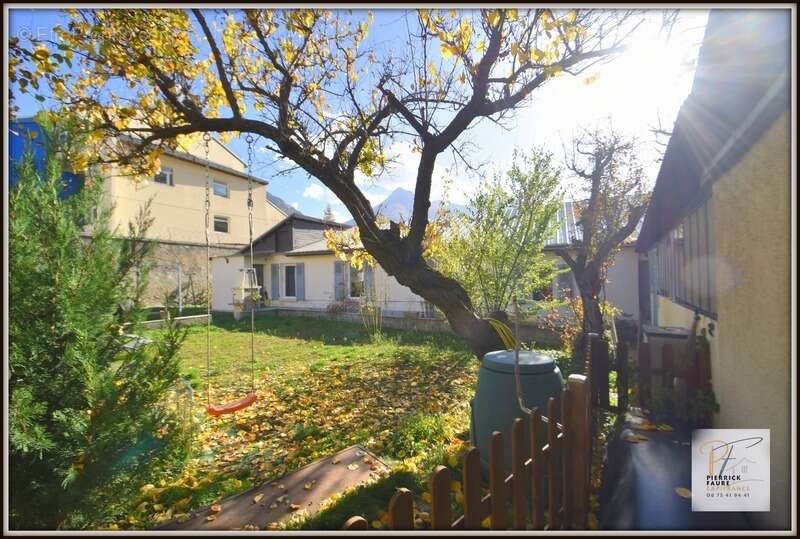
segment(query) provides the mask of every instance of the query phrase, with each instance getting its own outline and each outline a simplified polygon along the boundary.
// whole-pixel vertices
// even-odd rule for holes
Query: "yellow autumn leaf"
[[[259,503],[264,496],[264,494],[262,493],[257,495],[253,498],[253,503],[255,504]]]
[[[371,527],[374,529],[380,529],[382,528],[382,524],[381,521],[376,519],[376,520],[371,521]]]
[[[442,53],[443,58],[448,59],[455,55],[459,54],[459,49],[453,45],[446,43],[442,42],[440,45],[441,55]]]
[[[421,499],[427,503],[430,504],[432,503],[432,495],[430,492],[426,491],[421,495]]]
[[[491,516],[488,516],[482,520],[481,525],[482,528],[487,528],[487,529],[491,527]]]
[[[692,496],[691,490],[684,487],[676,487],[675,489],[675,493],[683,498],[688,499],[690,499]]]
[[[670,432],[674,431],[674,428],[670,425],[663,423],[661,423],[657,425],[658,430],[661,431],[666,432]]]
[[[488,21],[490,26],[495,27],[499,23],[500,17],[500,12],[497,10],[491,10],[486,14],[487,20]]]

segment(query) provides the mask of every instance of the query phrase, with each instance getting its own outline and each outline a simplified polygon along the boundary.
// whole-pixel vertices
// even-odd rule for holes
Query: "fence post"
[[[491,530],[505,530],[505,513],[506,509],[505,504],[506,500],[505,493],[505,475],[503,434],[495,430],[492,434],[489,451],[489,477],[491,500]]]
[[[529,420],[531,455],[531,490],[533,529],[540,530],[544,528],[544,511],[543,484],[544,468],[543,463],[544,455],[542,451],[541,420],[541,414],[537,408],[534,408]]]
[[[573,454],[575,450],[573,435],[573,427],[570,422],[573,414],[574,392],[568,385],[562,393],[560,418],[563,426],[560,448],[561,456],[562,486],[563,519],[562,526],[566,530],[571,529],[574,518],[574,478],[576,474],[573,465]]]
[[[513,527],[517,530],[525,530],[526,503],[526,476],[524,467],[525,459],[524,443],[523,439],[524,433],[524,425],[523,420],[519,418],[515,418],[512,427],[512,472],[513,476],[512,489],[513,521]]]
[[[588,510],[589,489],[591,468],[590,441],[590,403],[588,382],[585,376],[574,374],[569,376],[567,384],[571,395],[571,412],[568,421],[568,429],[569,443],[572,447],[570,467],[573,471],[573,501],[574,517],[572,521],[573,528],[585,529]]]
[[[431,522],[433,530],[451,530],[451,517],[450,486],[451,476],[449,468],[439,465],[430,477],[431,501]]]
[[[479,456],[479,452],[477,448],[473,447],[468,451],[464,457],[463,466],[462,489],[464,497],[464,529],[469,530],[476,530],[480,529],[481,520],[481,473]]]
[[[346,521],[342,528],[343,530],[364,531],[368,529],[368,523],[363,517],[359,516],[353,516]]]
[[[558,491],[559,481],[558,471],[559,465],[559,450],[558,428],[556,424],[557,412],[558,407],[554,398],[550,397],[547,404],[548,429],[548,498],[549,530],[556,530],[560,529],[559,514]]]
[[[412,530],[414,526],[413,511],[413,498],[411,492],[405,488],[398,488],[392,498],[389,505],[389,516],[390,526],[392,530]]]

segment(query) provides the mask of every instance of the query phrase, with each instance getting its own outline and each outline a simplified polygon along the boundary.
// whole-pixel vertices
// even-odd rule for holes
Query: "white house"
[[[368,294],[385,315],[424,317],[432,315],[432,306],[378,267],[358,270],[337,258],[327,246],[323,234],[326,228],[346,228],[342,224],[311,217],[296,212],[287,216],[256,239],[253,246],[253,266],[264,300],[268,300],[271,307],[323,311],[333,309],[343,309],[357,304]],[[249,246],[232,255],[215,257],[212,261],[213,283],[212,309],[222,311],[233,311],[234,296],[241,287],[243,269],[250,266]]]

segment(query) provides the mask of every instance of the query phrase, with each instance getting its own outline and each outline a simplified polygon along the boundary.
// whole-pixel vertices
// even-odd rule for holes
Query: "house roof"
[[[336,222],[312,217],[296,212],[285,217],[256,238],[252,239],[254,245],[259,242],[270,234],[274,232],[286,223],[292,220],[298,220],[326,225],[332,228],[346,228],[346,225]],[[247,245],[232,256],[247,254],[249,253],[249,245]]]
[[[268,192],[267,193],[267,200],[275,206],[282,213],[287,216],[294,214],[303,215],[304,214],[287,203],[281,198]]]
[[[572,201],[563,202],[556,215],[558,226],[554,235],[545,242],[545,248],[569,245],[582,238],[582,231],[577,224],[575,213],[575,203]]]
[[[545,242],[544,247],[545,250],[571,246],[573,243],[582,239],[582,230],[578,224],[578,220],[576,217],[576,208],[577,202],[573,201],[564,201],[556,214],[558,226],[554,234]],[[623,242],[623,246],[627,246],[633,244],[636,240],[641,227],[641,220],[630,237]]]
[[[268,181],[260,177],[243,172],[219,163],[196,156],[188,152],[166,148],[162,148],[162,152],[167,155],[186,161],[195,163],[204,166],[208,165],[209,169],[211,169],[266,185],[268,185]],[[137,143],[137,140],[127,135],[118,135],[121,140]],[[235,154],[222,143],[217,141],[219,144],[235,157],[239,159]]]
[[[691,91],[680,110],[659,171],[653,193],[637,244],[637,251],[647,251],[696,207],[702,204],[709,195],[711,185],[731,168],[790,105],[789,83],[790,69],[790,11],[785,9],[762,10],[711,10]]]

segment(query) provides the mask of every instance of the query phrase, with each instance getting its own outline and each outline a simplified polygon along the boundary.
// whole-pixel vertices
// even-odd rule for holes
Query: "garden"
[[[205,413],[205,327],[190,328],[178,356],[183,375],[194,388],[192,403],[185,396],[181,406],[192,406],[190,417],[197,434],[185,461],[164,463],[163,468],[154,471],[154,483],[143,483],[126,497],[117,498],[116,511],[97,523],[102,527],[113,529],[149,528],[171,519],[187,518],[188,513],[263,482],[274,479],[353,444],[361,444],[393,469],[372,485],[333,501],[328,510],[310,518],[295,518],[279,526],[337,530],[351,514],[362,514],[378,524],[385,515],[385,504],[395,487],[405,487],[422,496],[429,473],[439,464],[455,466],[469,443],[469,399],[474,389],[478,364],[455,337],[445,334],[421,334],[388,330],[376,338],[358,324],[267,316],[256,320],[256,404],[231,416],[210,419]],[[212,402],[234,400],[249,390],[249,322],[235,322],[230,314],[215,312],[212,330],[211,388]],[[383,497],[376,494],[380,489],[390,494]]]
[[[266,529],[339,529],[353,515],[373,529],[430,528],[434,504],[428,478],[442,464],[452,469],[453,516],[464,518],[463,528],[502,527],[505,504],[500,448],[489,452],[489,491],[470,443],[470,398],[475,394],[480,361],[496,350],[516,359],[529,346],[554,358],[565,377],[594,364],[592,341],[614,333],[614,312],[605,298],[609,267],[641,221],[650,197],[640,140],[608,122],[583,126],[565,147],[563,162],[545,145],[513,149],[494,171],[472,165],[470,131],[485,119],[502,124],[541,86],[562,75],[572,75],[619,54],[642,14],[626,10],[408,10],[408,58],[367,39],[373,14],[318,10],[237,10],[216,22],[214,10],[70,10],[67,25],[56,29],[57,45],[36,38],[10,41],[14,87],[51,107],[36,114],[48,143],[44,165],[28,154],[14,168],[19,180],[10,196],[10,390],[11,522],[15,529],[140,530],[189,521],[201,509],[206,523],[221,517],[223,500],[268,482],[280,490],[282,477],[356,444],[364,448],[363,463],[373,472],[370,483],[336,492],[312,515],[283,494],[284,514]],[[217,311],[210,326],[181,326],[167,304],[161,329],[144,329],[140,323],[157,316],[143,299],[156,243],[173,239],[154,237],[153,198],[143,201],[135,218],[118,227],[103,184],[110,178],[175,186],[172,171],[163,171],[158,155],[192,147],[207,158],[213,138],[243,137],[248,157],[238,174],[247,178],[250,260],[254,265],[253,195],[254,153],[264,151],[280,162],[320,180],[351,215],[355,226],[325,231],[327,250],[357,270],[378,266],[447,319],[451,332],[439,334],[382,329],[373,306],[363,325],[331,320],[288,318],[262,313],[241,320]],[[613,422],[611,407],[628,399],[609,394],[608,386],[578,375],[563,387],[549,360],[539,364],[551,380],[545,414],[525,410],[519,372],[515,369],[517,402],[536,429],[547,423],[548,446],[531,444],[528,465],[517,458],[515,528],[526,528],[521,465],[539,469],[531,484],[543,488],[542,454],[548,461],[548,523],[534,514],[534,528],[596,528],[594,490],[599,487],[603,445]],[[401,140],[418,159],[413,207],[407,218],[388,219],[371,205],[363,179],[377,184],[395,160],[388,150]],[[187,215],[205,215],[205,235],[199,219],[190,223],[209,278],[204,297],[211,307],[210,165],[205,164],[205,205],[196,184]],[[536,317],[553,308],[563,347],[544,351],[510,329],[523,317]],[[413,499],[405,525],[398,527],[386,505],[398,492]],[[472,189],[438,173],[451,149],[451,164],[464,162]],[[250,392],[258,396],[249,406],[215,417],[211,405],[235,402]],[[82,188],[68,197],[63,193],[62,171],[81,174]],[[227,217],[213,217],[215,234],[233,232]],[[609,406],[591,416],[595,396],[602,388]],[[464,209],[450,212],[446,198],[463,194]],[[445,201],[431,214],[433,188]],[[561,276],[569,278],[569,290],[556,290]],[[541,491],[534,496],[540,513],[546,504]],[[286,297],[306,298],[294,285]],[[480,413],[494,414],[493,400]],[[483,511],[488,491],[492,514]]]

